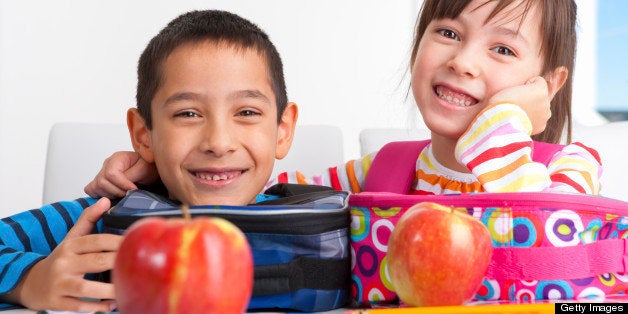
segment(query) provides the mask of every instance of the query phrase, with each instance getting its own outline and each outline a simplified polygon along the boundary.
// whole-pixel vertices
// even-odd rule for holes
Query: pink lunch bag
[[[623,294],[628,290],[628,274],[624,274],[628,255],[628,203],[621,201],[592,195],[531,192],[519,193],[486,193],[443,195],[404,195],[409,188],[418,154],[427,142],[394,142],[381,149],[371,166],[365,187],[368,192],[350,195],[351,229],[350,241],[352,258],[352,274],[351,297],[355,306],[366,306],[378,303],[393,303],[398,301],[391,285],[386,266],[386,255],[388,239],[397,221],[410,206],[426,201],[463,209],[483,222],[490,232],[493,242],[493,257],[482,285],[476,293],[475,300],[496,300],[527,301],[543,299],[578,299]],[[534,160],[546,163],[560,146],[551,144],[541,145],[535,143],[535,152]],[[380,178],[398,178],[385,180]]]

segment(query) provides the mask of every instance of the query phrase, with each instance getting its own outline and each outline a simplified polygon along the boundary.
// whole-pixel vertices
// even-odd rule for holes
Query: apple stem
[[[191,216],[189,208],[189,206],[185,204],[182,204],[180,208],[183,214],[183,218],[186,220],[191,220]]]

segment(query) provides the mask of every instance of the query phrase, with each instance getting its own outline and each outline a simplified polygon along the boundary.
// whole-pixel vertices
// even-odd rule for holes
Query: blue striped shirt
[[[96,202],[95,198],[80,198],[73,201],[52,203],[36,209],[28,210],[0,220],[0,294],[5,294],[14,289],[28,270],[37,262],[49,255],[56,246],[61,242],[80,216],[83,210]],[[98,233],[102,228],[102,220],[97,223],[94,233]],[[0,304],[0,309],[9,307],[9,304]]]

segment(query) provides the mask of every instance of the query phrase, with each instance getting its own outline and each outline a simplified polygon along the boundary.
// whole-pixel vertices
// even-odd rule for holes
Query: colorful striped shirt
[[[598,194],[600,189],[599,177],[603,174],[600,159],[596,151],[580,143],[574,143],[567,145],[553,156],[548,165],[534,162],[532,156],[531,122],[523,110],[514,104],[496,104],[485,109],[474,121],[468,130],[460,138],[456,146],[456,159],[470,170],[470,174],[449,169],[439,163],[434,156],[430,144],[421,152],[417,160],[415,178],[409,194],[440,194],[482,192],[501,192],[536,191]],[[376,156],[376,152],[340,166],[329,168],[324,174],[307,178],[298,172],[282,173],[276,179],[270,180],[270,184],[287,182],[292,183],[327,185],[339,190],[344,190],[356,193],[361,192],[372,161]]]

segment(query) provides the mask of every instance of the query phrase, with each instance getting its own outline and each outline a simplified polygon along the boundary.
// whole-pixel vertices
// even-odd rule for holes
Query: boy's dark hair
[[[237,15],[225,11],[213,10],[205,10],[203,11],[192,11],[181,15],[173,20],[155,36],[151,40],[141,55],[138,64],[138,79],[136,97],[138,111],[143,118],[148,129],[152,129],[151,102],[163,79],[163,74],[162,70],[165,59],[178,47],[187,43],[196,43],[208,40],[219,42],[246,49],[254,49],[266,59],[270,81],[275,97],[279,122],[287,103],[287,96],[282,63],[280,55],[266,33],[253,23]]]

